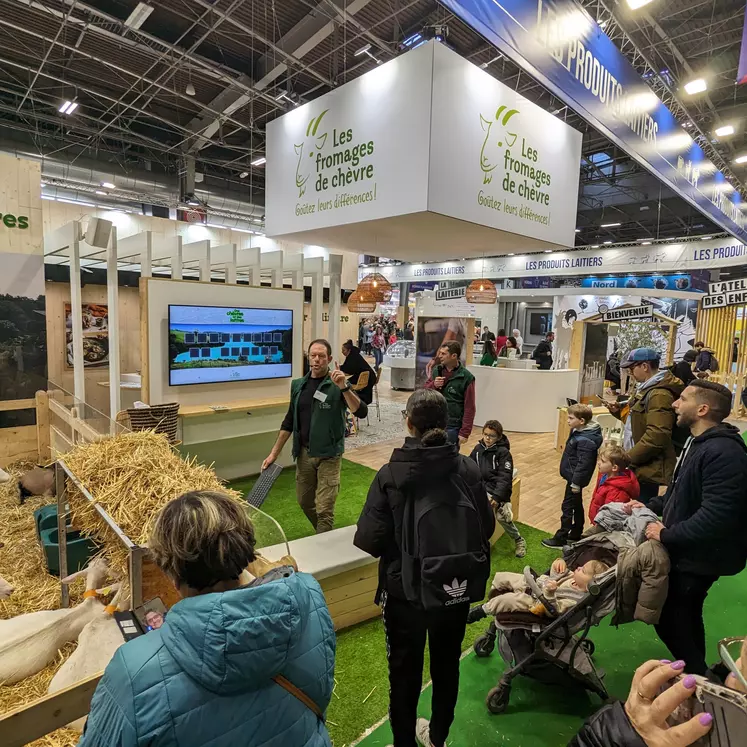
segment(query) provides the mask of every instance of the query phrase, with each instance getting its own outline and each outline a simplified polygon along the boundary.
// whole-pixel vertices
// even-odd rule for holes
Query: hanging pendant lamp
[[[473,280],[467,288],[465,294],[466,302],[474,304],[494,304],[497,300],[497,290],[493,281],[483,278]]]
[[[385,276],[379,273],[372,273],[362,278],[358,285],[357,290],[360,292],[365,291],[371,294],[377,302],[382,302],[386,303],[390,301],[392,296],[393,291],[392,286]]]
[[[348,310],[352,313],[372,313],[376,311],[377,301],[371,294],[366,291],[355,290],[349,297],[347,303]]]

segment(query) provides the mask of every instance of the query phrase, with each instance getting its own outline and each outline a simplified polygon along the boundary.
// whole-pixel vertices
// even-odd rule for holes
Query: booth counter
[[[566,405],[568,397],[574,399],[577,393],[579,373],[578,369],[566,369],[545,371],[510,368],[497,368],[481,366],[468,366],[476,381],[476,409],[475,426],[481,426],[489,419],[499,419],[505,431],[536,433],[546,432],[555,433],[557,424],[557,408]]]

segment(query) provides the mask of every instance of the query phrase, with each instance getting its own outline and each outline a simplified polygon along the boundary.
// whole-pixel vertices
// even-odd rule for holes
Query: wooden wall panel
[[[65,365],[66,345],[64,309],[66,303],[70,303],[70,288],[68,283],[46,282],[46,303],[48,366],[48,379],[71,393],[73,388],[73,370]],[[140,346],[140,309],[139,292],[137,288],[119,287],[119,298],[120,365],[122,373],[133,373],[141,370]],[[109,416],[109,390],[97,383],[108,381],[109,371],[108,366],[86,370],[86,403]],[[82,299],[84,303],[107,304],[107,287],[102,285],[87,285],[82,288]]]

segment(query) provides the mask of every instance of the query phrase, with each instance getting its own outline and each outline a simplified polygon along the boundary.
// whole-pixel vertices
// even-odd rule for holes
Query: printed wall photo
[[[415,388],[422,388],[430,377],[433,367],[438,363],[436,356],[440,347],[446,342],[453,340],[461,343],[462,347],[461,363],[465,365],[467,346],[468,324],[466,319],[454,317],[418,317],[416,341],[417,351]]]
[[[37,391],[47,389],[46,319],[45,312],[43,256],[35,255],[7,253],[2,255],[3,271],[0,275],[0,400],[32,399]],[[33,410],[0,412],[0,427],[10,427],[35,424],[35,414]]]
[[[108,306],[104,304],[91,304],[83,303],[82,307],[83,325],[82,324],[84,368],[91,368],[108,366],[109,358]],[[66,364],[67,368],[73,368],[72,311],[71,304],[65,303],[66,354]]]

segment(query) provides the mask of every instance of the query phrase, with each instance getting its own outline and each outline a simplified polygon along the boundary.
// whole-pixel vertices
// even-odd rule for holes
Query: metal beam
[[[331,14],[326,9],[329,4],[323,0],[277,42],[277,47],[300,60],[334,32],[337,20],[344,23],[346,17],[350,18],[371,2],[371,0],[353,0],[348,7],[346,13],[342,13],[336,8]],[[284,62],[276,63],[276,55],[265,54],[258,61],[256,67],[256,83],[247,75],[241,76],[241,81],[257,91],[263,91],[288,70],[288,64]],[[211,138],[219,129],[224,119],[206,112],[197,116],[188,125],[198,136],[190,149],[191,153],[197,151],[209,144]],[[229,115],[249,103],[253,97],[237,85],[231,85],[210,102],[210,107]]]

